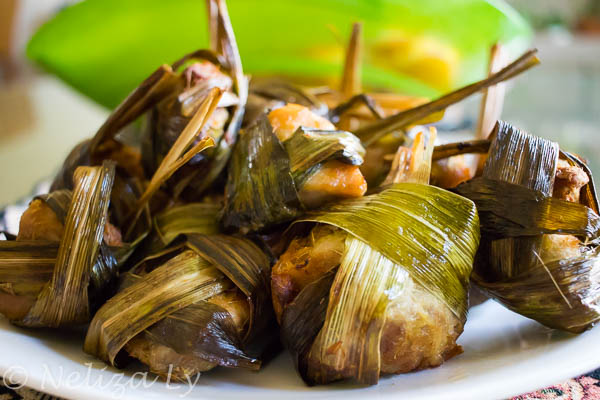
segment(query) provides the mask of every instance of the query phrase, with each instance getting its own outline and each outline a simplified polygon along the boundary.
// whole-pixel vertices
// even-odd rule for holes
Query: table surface
[[[35,183],[54,174],[72,147],[80,141],[93,135],[108,115],[108,111],[95,104],[72,90],[54,78],[42,75],[34,75],[6,83],[0,83],[0,172],[0,206],[9,204],[28,194]]]

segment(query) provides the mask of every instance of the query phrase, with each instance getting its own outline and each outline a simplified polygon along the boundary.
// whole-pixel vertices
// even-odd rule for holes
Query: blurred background
[[[39,27],[64,8],[79,2],[75,0],[0,0],[0,171],[0,206],[10,203],[29,193],[35,183],[52,176],[70,149],[79,141],[94,134],[108,114],[109,110],[36,66],[25,55],[26,44]],[[600,142],[599,138],[600,116],[600,0],[509,0],[510,4],[522,14],[535,30],[532,40],[534,46],[539,48],[542,65],[511,82],[509,86],[502,118],[534,134],[559,141],[563,148],[580,154],[589,159],[596,175],[600,175]],[[477,119],[479,98],[472,98],[448,113],[449,123],[462,126],[467,132]],[[443,92],[450,83],[443,80],[448,70],[442,62],[438,68],[436,55],[427,65],[437,65],[432,71],[428,71],[430,84]],[[444,61],[456,57],[451,50],[423,41],[425,47],[434,52]],[[424,70],[404,63],[403,73],[418,77]],[[95,82],[100,86],[110,84],[111,71],[106,71],[106,82]],[[325,47],[322,52],[337,53]],[[472,35],[478,35],[475,27]]]

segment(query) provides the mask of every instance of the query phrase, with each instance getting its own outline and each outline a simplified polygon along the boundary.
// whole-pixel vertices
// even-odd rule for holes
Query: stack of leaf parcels
[[[388,93],[363,92],[360,83],[360,24],[354,26],[340,88],[306,88],[276,79],[249,81],[244,74],[224,0],[208,0],[211,50],[198,50],[156,70],[116,108],[94,137],[76,146],[65,161],[48,194],[34,198],[21,219],[19,232],[0,242],[0,310],[12,323],[29,328],[87,328],[84,350],[114,366],[122,367],[133,357],[164,378],[183,380],[217,366],[257,370],[284,345],[292,353],[299,375],[310,385],[348,379],[374,385],[381,376],[434,367],[463,351],[457,342],[466,321],[470,279],[507,307],[552,327],[580,333],[597,320],[598,207],[589,168],[576,156],[560,151],[556,144],[498,123],[492,140],[434,148],[436,129],[422,130],[414,137],[406,134],[415,124],[436,122],[447,106],[525,71],[538,62],[533,50],[485,79],[429,102]],[[489,153],[482,171],[452,191],[430,185],[433,161],[471,151]],[[138,126],[131,123],[143,119],[138,135],[128,136]]]

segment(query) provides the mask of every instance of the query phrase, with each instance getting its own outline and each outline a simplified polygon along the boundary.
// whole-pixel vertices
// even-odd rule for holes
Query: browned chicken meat
[[[116,141],[117,140],[108,140],[101,144],[97,150],[96,157],[101,160],[107,159],[114,160],[120,168],[122,168],[126,171],[128,176],[135,177],[142,180],[145,179],[141,158],[141,154],[139,150],[131,146],[126,145]]]
[[[474,163],[469,163],[463,155],[460,155],[437,161],[432,163],[431,178],[431,184],[437,186],[448,189],[453,188],[470,179],[475,175],[475,167]]]
[[[282,142],[290,138],[298,128],[302,126],[325,130],[334,130],[335,126],[328,120],[314,113],[306,107],[293,103],[289,103],[273,110],[268,115],[268,119],[272,126],[275,133]]]
[[[29,240],[33,241],[40,240],[44,240],[56,242],[60,242],[64,227],[62,223],[51,208],[43,200],[35,199],[30,204],[26,211],[22,214],[17,239],[24,241]]]
[[[579,166],[571,166],[567,161],[559,159],[558,161],[553,193],[553,197],[572,202],[579,202],[581,188],[589,183],[589,179],[586,173]]]
[[[290,244],[286,252],[282,254],[273,268],[271,277],[272,293],[274,309],[279,322],[284,307],[293,300],[304,287],[339,265],[344,248],[346,233],[326,225],[317,225],[308,236],[294,239]]]

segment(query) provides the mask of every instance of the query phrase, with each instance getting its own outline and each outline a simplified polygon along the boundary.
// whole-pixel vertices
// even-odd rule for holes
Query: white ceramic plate
[[[128,371],[122,372],[111,368],[81,352],[82,338],[78,334],[49,331],[30,331],[13,327],[4,319],[0,319],[0,374],[19,384],[71,399],[138,399],[145,400],[162,398],[270,400],[315,399],[319,398],[338,399],[390,398],[403,399],[501,399],[553,384],[597,368],[600,364],[600,327],[577,336],[551,330],[509,311],[491,300],[471,309],[464,333],[459,340],[464,349],[463,353],[438,368],[392,377],[383,378],[377,386],[361,387],[344,384],[310,388],[305,386],[295,372],[291,359],[287,354],[282,354],[258,373],[236,370],[218,369],[202,375],[194,386],[154,381],[154,376]]]

